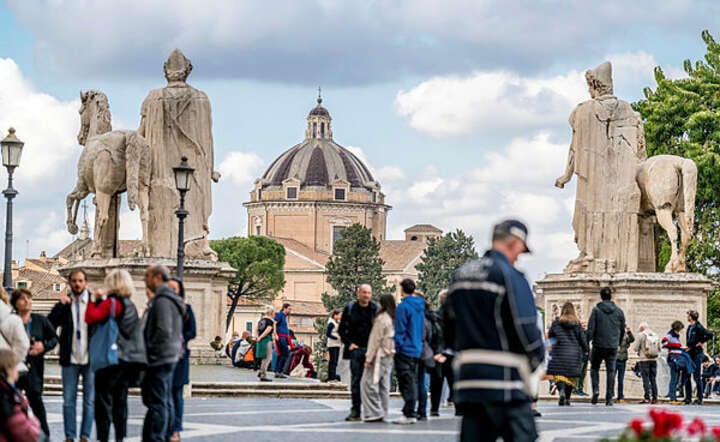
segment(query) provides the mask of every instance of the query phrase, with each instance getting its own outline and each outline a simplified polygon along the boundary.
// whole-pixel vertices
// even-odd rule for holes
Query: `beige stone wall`
[[[285,277],[286,283],[284,288],[278,295],[277,299],[282,299],[291,302],[295,301],[316,303],[321,301],[321,294],[324,292],[332,292],[332,289],[326,280],[324,271],[320,270],[316,271],[301,271],[285,270]]]

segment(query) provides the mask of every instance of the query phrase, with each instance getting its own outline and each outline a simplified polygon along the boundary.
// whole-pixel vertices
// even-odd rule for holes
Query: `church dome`
[[[318,97],[318,105],[312,109],[308,115],[307,122],[306,136],[304,141],[294,146],[279,156],[270,166],[260,180],[263,185],[278,186],[282,185],[285,180],[293,178],[299,180],[301,187],[312,186],[330,186],[339,179],[345,181],[353,188],[360,188],[373,189],[378,187],[371,173],[365,164],[355,155],[332,139],[331,118],[327,109],[321,106],[322,98]]]

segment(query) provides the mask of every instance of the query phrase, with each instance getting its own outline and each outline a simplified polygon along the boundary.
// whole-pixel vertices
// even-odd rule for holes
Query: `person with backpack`
[[[639,359],[637,363],[637,367],[643,382],[644,398],[640,403],[643,404],[657,404],[658,400],[657,375],[657,359],[661,351],[662,345],[660,336],[650,329],[647,322],[644,321],[639,324],[639,330],[636,348],[636,353]]]
[[[697,398],[693,403],[697,405],[702,405],[703,401],[703,395],[704,389],[702,375],[702,363],[705,358],[703,346],[712,336],[699,321],[699,312],[690,309],[687,313],[687,318],[689,325],[686,332],[686,341],[687,351],[694,364],[694,370],[691,374],[696,384],[697,394]]]
[[[624,394],[624,380],[628,357],[628,350],[630,346],[635,340],[635,338],[632,333],[630,326],[626,326],[625,333],[620,346],[619,345],[618,350],[615,368],[615,375],[617,382],[617,403],[625,403]]]
[[[128,405],[127,400],[129,386],[137,380],[134,379],[147,362],[145,347],[139,315],[132,299],[134,285],[130,275],[126,270],[116,269],[109,273],[105,279],[105,288],[94,292],[94,302],[88,303],[85,315],[85,322],[90,326],[108,321],[114,308],[114,319],[118,325],[118,332],[117,342],[119,363],[106,367],[95,372],[95,401],[94,406],[97,440],[103,442],[109,441],[110,424],[114,424],[116,441],[124,439],[127,434]]]
[[[350,359],[351,384],[351,400],[352,404],[350,414],[346,417],[346,421],[357,422],[361,420],[361,381],[364,370],[365,356],[372,325],[378,309],[377,303],[372,302],[372,287],[368,284],[361,284],[356,292],[357,300],[347,304],[343,311],[339,327],[339,334],[344,346],[343,359]]]
[[[580,376],[583,362],[589,350],[582,327],[574,306],[571,302],[565,302],[561,309],[561,315],[553,321],[548,332],[548,338],[554,340],[551,351],[551,355],[546,374],[552,375],[559,395],[558,406],[570,406],[570,399],[576,379]]]
[[[341,380],[339,375],[337,373],[337,367],[339,359],[339,354],[342,343],[338,333],[341,310],[337,309],[332,311],[327,323],[326,334],[327,341],[326,346],[329,354],[328,375],[326,382],[338,382]]]
[[[593,394],[591,400],[593,405],[598,403],[599,393],[599,375],[601,363],[604,361],[607,375],[606,386],[605,406],[612,406],[615,380],[615,372],[617,353],[625,333],[626,326],[624,313],[612,300],[612,293],[609,287],[603,287],[600,291],[601,301],[592,310],[589,321],[587,334],[588,343],[592,342],[592,349],[590,358],[591,366],[591,379]]]
[[[272,380],[267,377],[267,370],[272,360],[273,348],[273,343],[276,339],[276,333],[274,317],[274,308],[271,306],[266,307],[264,316],[258,322],[257,327],[258,339],[255,348],[255,357],[260,360],[260,368],[258,374],[259,380],[263,382],[271,382]]]

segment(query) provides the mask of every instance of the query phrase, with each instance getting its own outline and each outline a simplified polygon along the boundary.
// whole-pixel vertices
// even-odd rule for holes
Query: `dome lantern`
[[[305,137],[306,139],[332,139],[331,118],[327,109],[322,106],[321,88],[318,88],[317,106],[310,111],[307,118],[307,127]]]

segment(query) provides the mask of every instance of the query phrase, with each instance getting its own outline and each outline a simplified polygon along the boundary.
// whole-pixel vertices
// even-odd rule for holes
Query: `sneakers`
[[[351,412],[345,419],[345,421],[352,422],[357,422],[361,421],[360,415],[357,413]]]
[[[261,377],[260,376],[259,381],[264,382],[272,382],[272,379],[270,379],[266,377]]]
[[[653,399],[649,402],[652,404],[657,404],[658,402],[658,400],[657,399]]]
[[[651,401],[646,399],[644,399],[640,401],[639,404],[651,404]]]
[[[427,415],[418,415],[416,419],[418,420],[416,421],[427,421]]]
[[[573,393],[575,395],[581,397],[586,397],[589,395],[583,391],[578,390],[574,390]]]
[[[288,377],[288,376],[282,373],[275,373],[275,376],[273,377],[280,379],[284,379]]]
[[[614,404],[613,405],[613,401],[612,399],[608,399],[607,401],[606,399],[605,405],[608,406],[613,406]]]
[[[621,399],[617,399],[617,403],[622,404],[624,404],[626,402],[624,398],[619,398]]]
[[[401,417],[396,419],[392,421],[393,424],[406,425],[416,424],[417,420],[415,417],[409,417],[403,416]]]
[[[593,394],[591,400],[591,404],[596,405],[598,403],[599,395],[600,394]]]
[[[669,401],[670,406],[671,405],[675,405],[680,406],[678,405],[682,405],[686,404],[682,401],[676,400],[672,401]]]
[[[438,417],[440,416],[439,411],[435,410],[431,410],[430,415],[432,417]]]

